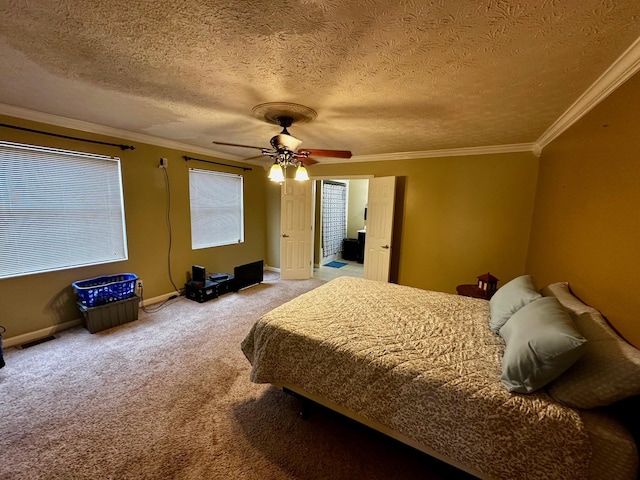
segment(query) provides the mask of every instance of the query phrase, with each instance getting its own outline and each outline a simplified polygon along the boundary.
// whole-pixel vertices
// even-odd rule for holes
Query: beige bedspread
[[[258,383],[292,384],[408,436],[435,451],[490,478],[510,479],[587,478],[591,449],[581,418],[577,411],[559,405],[543,392],[526,395],[508,393],[500,382],[501,359],[505,343],[488,328],[489,304],[483,300],[342,276],[275,309],[257,322],[243,342],[242,349],[252,364],[251,380]]]

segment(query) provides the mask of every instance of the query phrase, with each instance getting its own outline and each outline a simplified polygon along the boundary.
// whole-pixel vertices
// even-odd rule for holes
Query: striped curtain
[[[346,235],[346,184],[327,181],[323,181],[322,198],[322,213],[323,253],[324,257],[336,254],[342,251],[342,243]]]

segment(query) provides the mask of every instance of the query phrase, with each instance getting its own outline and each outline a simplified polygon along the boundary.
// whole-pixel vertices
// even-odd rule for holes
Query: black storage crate
[[[185,285],[185,295],[188,299],[202,303],[215,298],[218,296],[216,283],[207,280],[204,282],[187,282]]]
[[[138,319],[139,302],[140,297],[134,296],[126,299],[95,307],[88,307],[79,302],[76,304],[83,315],[85,327],[89,330],[90,333],[94,333],[127,323]]]
[[[216,289],[217,297],[227,293],[238,290],[235,287],[235,281],[233,275],[228,275],[226,279],[219,280],[213,281],[216,285]]]

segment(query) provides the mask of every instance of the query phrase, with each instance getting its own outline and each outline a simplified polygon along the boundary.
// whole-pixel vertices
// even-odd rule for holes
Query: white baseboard
[[[8,348],[18,345],[20,345],[44,338],[60,331],[68,329],[82,324],[82,320],[79,318],[70,321],[48,327],[35,331],[3,339],[3,347]]]
[[[266,265],[264,268],[264,270],[266,270],[280,273],[281,269],[279,268]]]
[[[184,296],[184,291],[176,292],[175,291],[169,293],[147,299],[140,303],[140,307],[146,307],[158,303],[165,301],[169,299],[174,296]]]

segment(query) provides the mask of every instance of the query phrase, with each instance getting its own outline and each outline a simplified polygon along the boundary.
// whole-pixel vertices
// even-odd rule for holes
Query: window
[[[0,141],[0,278],[5,278],[118,261],[128,259],[120,165],[120,159],[103,156]]]
[[[215,172],[205,170],[189,169],[191,220],[192,248],[196,249],[240,243],[244,241],[243,181],[243,177],[238,175]]]

